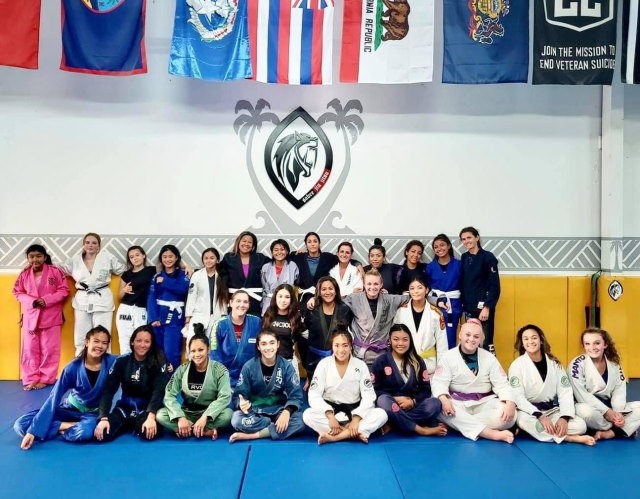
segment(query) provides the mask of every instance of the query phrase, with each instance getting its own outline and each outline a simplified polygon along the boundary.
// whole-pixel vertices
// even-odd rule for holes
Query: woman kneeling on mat
[[[276,333],[272,331],[264,331],[258,334],[256,347],[258,355],[244,364],[234,392],[232,405],[236,408],[231,423],[236,432],[230,436],[229,441],[269,438],[276,440],[286,439],[304,430],[304,425],[299,410],[303,403],[303,394],[298,376],[291,362],[277,355],[279,344]]]
[[[433,394],[441,399],[442,407],[442,420],[449,426],[459,431],[468,438],[476,441],[479,437],[512,443],[514,439],[514,434],[506,429],[513,427],[516,409],[513,393],[510,388],[507,376],[495,356],[479,347],[483,340],[482,326],[479,320],[471,319],[461,326],[459,337],[460,343],[456,348],[450,349],[440,360],[431,383]]]
[[[437,421],[442,407],[439,399],[431,397],[431,391],[428,372],[424,360],[417,354],[410,331],[404,324],[393,324],[390,334],[390,348],[375,360],[371,372],[371,376],[377,397],[376,405],[386,411],[389,422],[383,429],[383,434],[394,428],[408,434],[414,433],[425,436],[433,435],[444,436],[447,432],[446,425]]]
[[[310,408],[304,411],[303,418],[305,423],[319,434],[318,444],[356,438],[367,444],[370,434],[381,428],[387,421],[387,415],[383,409],[374,407],[376,396],[366,363],[352,355],[353,344],[351,335],[344,330],[339,330],[332,335],[333,355],[322,359],[317,366],[309,390],[309,402]]]
[[[97,421],[98,406],[109,371],[117,356],[107,354],[110,338],[108,331],[102,326],[96,326],[88,331],[85,336],[85,345],[79,356],[74,359],[63,369],[62,373],[41,409],[31,411],[18,419],[14,425],[14,430],[22,437],[21,448],[27,451],[33,444],[35,439],[48,440],[61,436],[64,441],[73,442],[90,440],[93,436]]]
[[[147,440],[153,440],[158,434],[156,413],[162,406],[162,401],[167,380],[167,370],[166,359],[156,342],[152,326],[139,326],[134,332],[130,341],[131,353],[118,357],[109,374],[100,403],[99,422],[95,430],[95,437],[100,441],[111,441],[128,429],[133,429],[134,434],[143,436]],[[120,387],[123,394],[110,413],[113,398]]]
[[[640,402],[627,402],[626,393],[626,378],[619,364],[620,358],[612,338],[606,330],[595,328],[588,328],[581,334],[581,340],[585,353],[575,358],[569,365],[568,374],[577,401],[576,414],[585,420],[588,428],[595,431],[595,440],[634,436],[640,424]]]
[[[210,345],[202,324],[195,324],[193,328],[196,332],[189,341],[189,353],[191,361],[180,365],[165,388],[164,407],[159,410],[156,416],[157,422],[181,438],[194,437],[209,437],[215,440],[218,436],[218,429],[229,427],[232,411],[228,407],[231,397],[231,390],[228,370],[221,364],[209,359]],[[182,403],[178,402],[178,395],[181,395]]]
[[[516,398],[517,408],[517,425],[537,440],[544,442],[554,441],[559,444],[563,441],[594,445],[595,441],[593,437],[584,435],[587,429],[585,421],[576,415],[573,392],[566,374],[558,359],[551,352],[551,348],[542,330],[536,325],[526,325],[517,332],[515,349],[522,355],[514,360],[509,369],[510,384]]]

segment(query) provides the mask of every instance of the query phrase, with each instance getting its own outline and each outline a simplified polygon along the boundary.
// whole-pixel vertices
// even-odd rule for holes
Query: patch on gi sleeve
[[[426,382],[430,380],[429,374],[427,370],[425,369],[423,372],[422,377],[424,382],[425,381]]]
[[[520,381],[518,377],[516,377],[514,376],[510,378],[510,384],[512,387],[516,387],[520,386]],[[566,377],[563,378],[566,379]]]
[[[566,387],[570,386],[570,384],[567,376],[562,376],[561,379],[561,386]]]
[[[385,375],[389,376],[392,375],[392,368],[389,366],[385,366],[384,371]]]

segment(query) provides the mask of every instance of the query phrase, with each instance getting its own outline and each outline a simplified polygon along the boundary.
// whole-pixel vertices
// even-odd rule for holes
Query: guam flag
[[[443,83],[479,84],[518,82],[526,83],[528,78],[529,8],[529,0],[444,0],[444,46]]]
[[[170,54],[169,73],[177,75],[215,81],[242,79],[252,76],[247,23],[247,0],[176,0],[175,22]]]
[[[434,0],[345,0],[344,7],[342,49],[340,75],[340,82],[383,83],[404,83],[427,82],[432,80],[433,57],[433,36]]]
[[[248,0],[248,11],[253,79],[262,82],[288,84],[332,84],[332,56],[334,0]]]
[[[630,84],[640,84],[640,0],[624,0],[623,7],[622,58],[622,82]]]
[[[40,22],[41,0],[0,0],[0,65],[13,66],[31,69],[38,69],[39,36]]]
[[[147,69],[144,35],[146,0],[62,0],[62,35],[63,51],[61,69],[66,71],[104,75],[122,76],[146,73]]]

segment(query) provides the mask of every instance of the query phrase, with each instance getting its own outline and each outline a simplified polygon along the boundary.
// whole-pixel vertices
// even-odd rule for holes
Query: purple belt
[[[532,403],[535,407],[541,411],[545,412],[557,406],[557,404],[552,400],[553,401],[539,402],[532,402]]]
[[[460,401],[478,401],[486,397],[494,394],[493,392],[481,393],[470,393],[454,392],[450,392],[451,397],[455,400]]]
[[[386,342],[376,343],[366,343],[361,340],[357,338],[354,338],[353,342],[356,347],[363,348],[366,350],[371,350],[377,353],[379,353],[387,349],[388,345]]]

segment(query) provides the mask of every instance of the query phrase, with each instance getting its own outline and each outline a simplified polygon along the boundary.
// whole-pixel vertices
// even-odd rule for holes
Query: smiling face
[[[417,245],[412,245],[405,253],[405,257],[408,264],[414,267],[419,263],[422,257],[423,251],[421,247]]]
[[[144,360],[152,345],[152,337],[150,333],[146,331],[140,331],[138,333],[133,341],[132,349],[134,353],[136,360],[140,361]]]
[[[87,358],[94,360],[100,360],[107,351],[110,340],[108,335],[103,332],[99,332],[92,335],[89,339],[85,339],[85,346],[87,349]]]
[[[272,253],[273,259],[277,262],[282,262],[287,258],[288,254],[288,253],[285,247],[281,244],[276,244],[273,248]]]
[[[83,243],[83,251],[89,255],[93,255],[97,254],[100,248],[100,244],[98,240],[95,236],[88,235],[84,238]]]
[[[410,337],[406,332],[401,330],[397,330],[392,332],[390,336],[390,342],[392,350],[401,357],[409,350],[410,346]]]
[[[238,247],[239,251],[242,255],[246,255],[250,253],[254,250],[254,246],[253,239],[250,235],[245,235],[239,240]]]
[[[191,361],[195,364],[197,368],[201,370],[207,366],[209,357],[209,348],[204,341],[199,339],[195,339],[191,341],[189,349],[190,357]]]
[[[380,249],[372,249],[369,253],[369,262],[372,266],[372,267],[377,269],[381,267],[384,262],[385,257]]]
[[[207,251],[203,256],[202,261],[203,264],[205,269],[209,271],[213,270],[217,267],[218,259],[215,254],[211,251]]]
[[[305,242],[307,250],[310,255],[317,255],[319,251],[320,246],[320,242],[316,236],[312,234],[308,236]]]
[[[541,352],[541,346],[542,342],[540,336],[536,330],[532,329],[526,329],[522,334],[522,344],[525,350],[529,355],[536,356]]]
[[[428,288],[425,285],[418,281],[412,281],[409,286],[408,292],[410,296],[413,301],[422,302],[426,299],[426,296],[428,292]]]
[[[279,313],[283,315],[288,313],[289,307],[291,303],[291,295],[287,289],[280,289],[276,295],[276,305]]]
[[[364,286],[367,298],[372,299],[376,299],[379,295],[380,291],[382,288],[382,282],[381,278],[377,276],[365,275]]]
[[[133,249],[128,252],[127,257],[133,268],[138,268],[144,265],[145,261],[145,255],[139,249]]]
[[[438,259],[446,257],[449,253],[451,246],[442,240],[437,240],[433,242],[432,247],[434,254]]]
[[[475,236],[470,232],[463,232],[460,237],[462,243],[465,248],[469,251],[474,252],[478,247],[478,241],[480,240],[480,236]]]
[[[593,361],[600,361],[604,356],[607,345],[604,339],[601,334],[595,333],[587,333],[583,335],[582,341],[585,352]]]
[[[329,304],[334,302],[336,295],[336,291],[333,283],[329,281],[326,281],[321,284],[320,291],[320,296],[323,302]]]
[[[342,362],[348,361],[351,355],[351,343],[347,337],[345,333],[334,336],[332,343],[332,348],[334,356],[337,361]]]
[[[459,335],[460,343],[463,352],[470,354],[475,353],[483,341],[483,332],[481,326],[473,323],[464,323],[461,327]]]
[[[161,257],[161,261],[165,271],[169,272],[173,270],[177,261],[177,257],[171,250],[167,250],[162,253]]]
[[[279,342],[274,334],[268,333],[270,334],[261,334],[258,340],[257,348],[260,353],[262,361],[270,365],[276,360],[277,353],[279,346]]]
[[[249,308],[250,303],[249,296],[245,293],[238,293],[230,300],[230,305],[233,317],[240,318],[245,316]]]
[[[339,262],[345,264],[350,262],[352,254],[352,252],[351,248],[347,245],[343,245],[339,247],[337,255],[338,257]]]
[[[32,268],[35,272],[41,271],[45,262],[45,255],[38,251],[32,251],[27,254],[27,259],[28,263]]]

